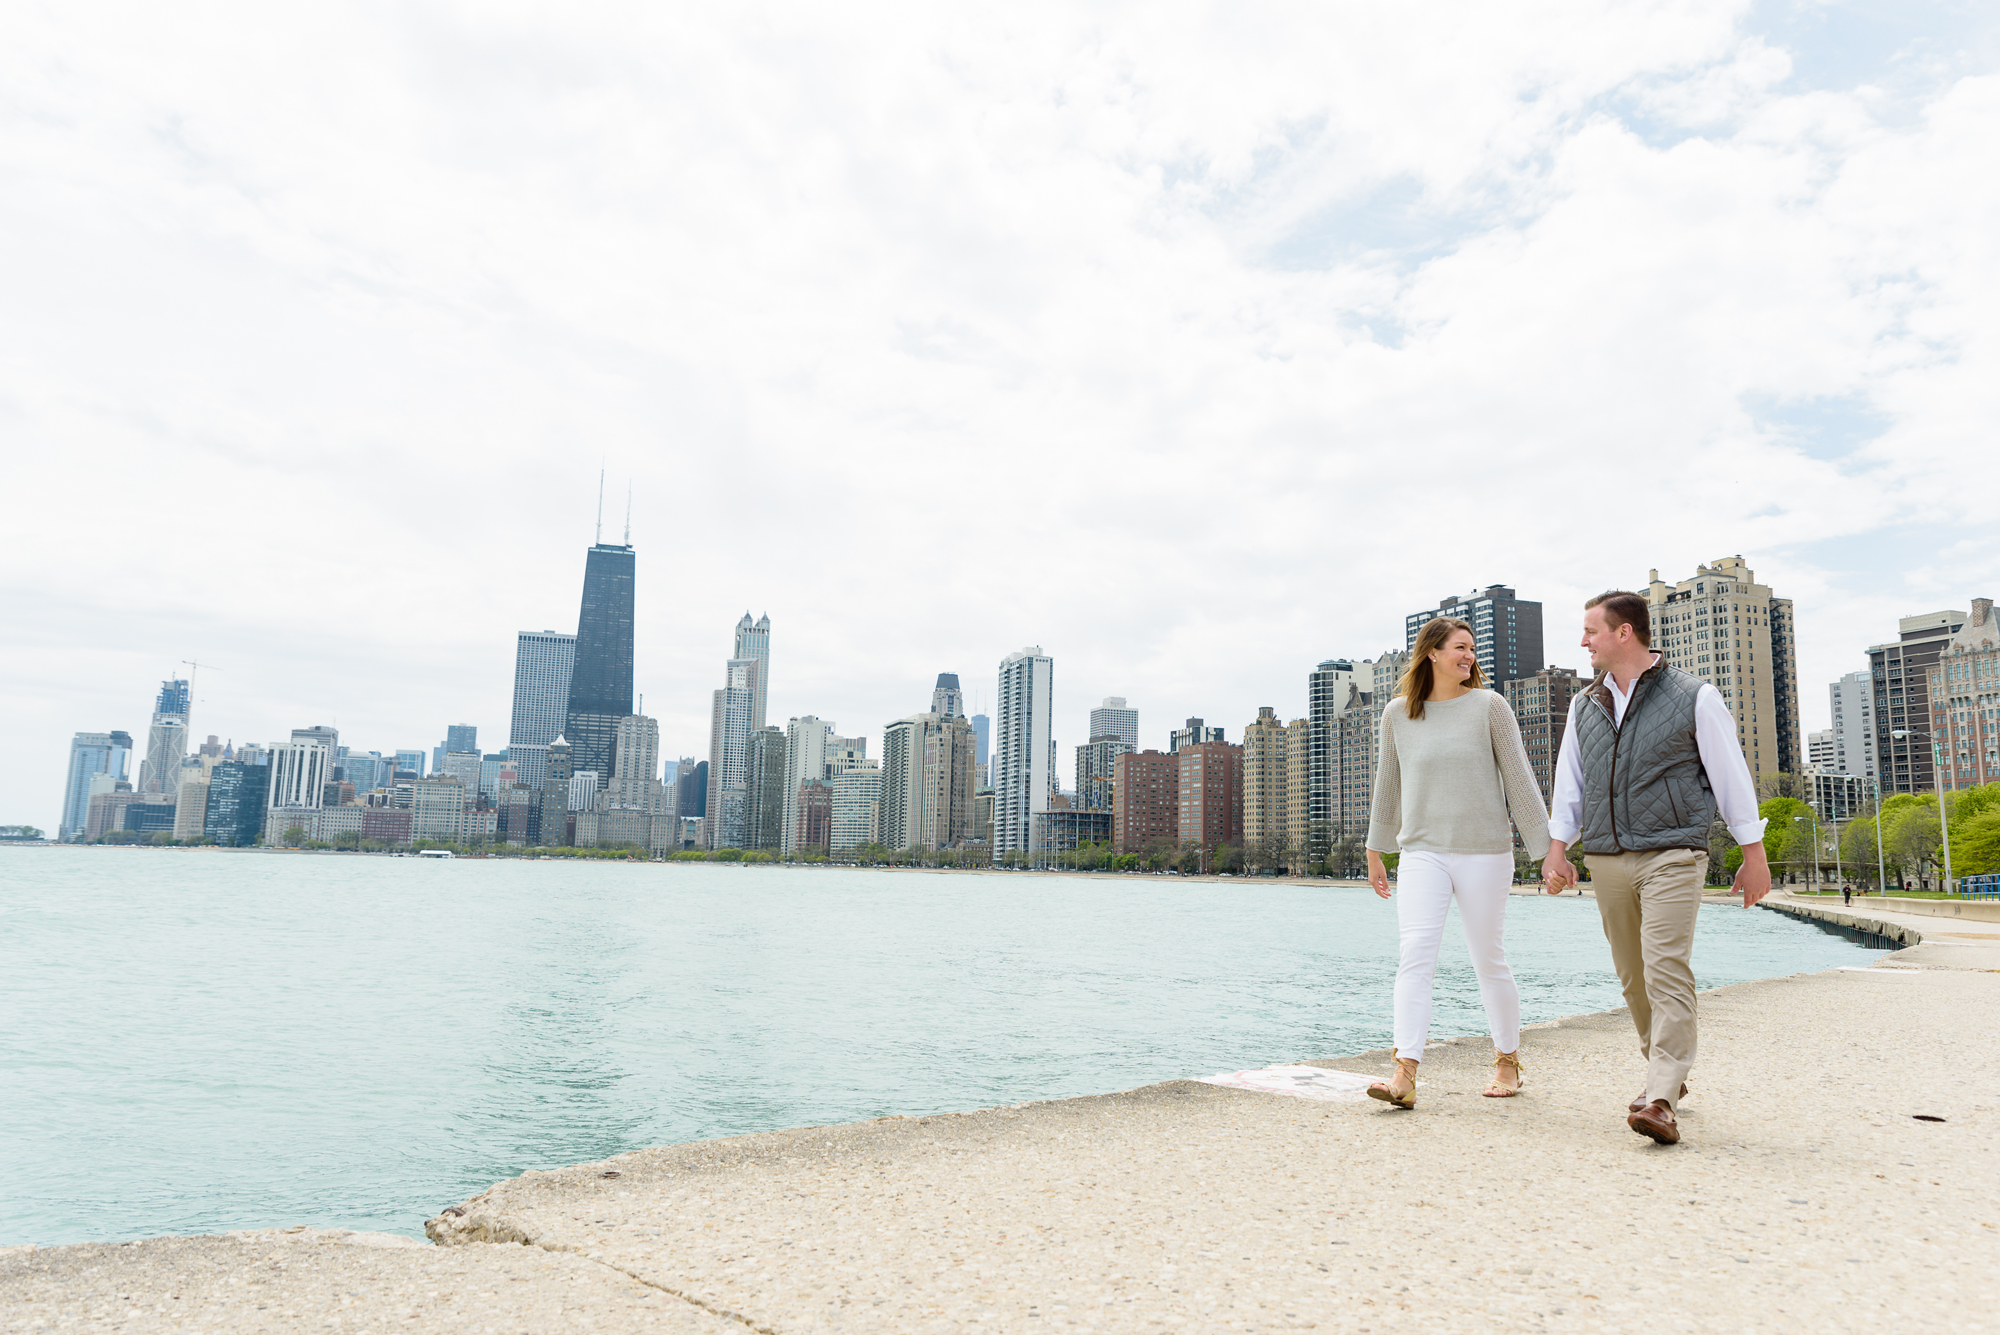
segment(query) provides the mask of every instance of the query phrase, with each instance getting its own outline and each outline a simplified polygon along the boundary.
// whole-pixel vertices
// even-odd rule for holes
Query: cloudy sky
[[[1403,614],[1496,581],[1548,604],[1553,662],[1581,665],[1567,630],[1584,595],[1736,552],[1798,607],[1807,724],[1824,725],[1826,685],[1906,616],[2000,589],[1993,431],[2000,394],[2000,23],[1989,5],[1726,3],[866,6],[415,3],[389,5],[12,5],[0,58],[0,442],[3,452],[0,820],[55,826],[70,733],[143,726],[160,679],[201,661],[194,731],[262,742],[322,722],[360,748],[431,747],[453,721],[504,743],[515,631],[573,627],[601,466],[609,475],[608,535],[622,534],[628,484],[639,565],[638,683],[672,753],[705,753],[707,706],[742,611],[773,618],[773,716],[814,712],[855,733],[922,707],[941,669],[989,702],[1000,657],[1030,643],[1054,655],[1063,764],[1100,696],[1129,696],[1151,746],[1187,714],[1239,731],[1260,704],[1298,715],[1315,661],[1400,647]]]

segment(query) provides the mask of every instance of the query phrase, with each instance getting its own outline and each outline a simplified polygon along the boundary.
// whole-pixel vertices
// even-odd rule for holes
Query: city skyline
[[[438,761],[449,751],[453,763],[445,768],[466,770],[466,788],[491,791],[495,772],[503,762],[516,769],[522,780],[539,792],[534,773],[540,767],[537,754],[541,748],[531,747],[528,756],[502,762],[496,757],[482,757],[476,747],[477,724],[449,724],[440,729],[445,737],[432,748],[432,771],[439,771]],[[543,702],[539,711],[545,715],[555,715],[554,701],[549,698],[557,689],[554,677],[565,641],[573,642],[575,637],[552,631],[536,632],[517,632],[514,660],[513,728],[521,728],[527,686],[523,673],[535,673],[552,679],[541,686]],[[731,652],[743,652],[747,633],[754,634],[754,658],[731,659],[727,665],[730,680],[741,692],[741,703],[734,712],[743,737],[735,743],[739,755],[746,754],[750,730],[747,726],[753,704],[752,687],[769,688],[768,668],[771,619],[767,614],[753,626],[746,613],[737,624]],[[1388,685],[1383,679],[1384,664],[1391,680],[1400,669],[1402,655],[1392,652],[1373,662],[1324,661],[1313,670],[1301,695],[1316,698],[1322,678],[1328,678],[1327,668],[1340,668],[1329,680],[1355,680],[1357,689],[1366,690],[1372,685],[1378,696]],[[155,730],[161,717],[177,721],[185,719],[191,707],[187,682],[179,678],[162,682],[154,710]],[[1091,725],[1079,731],[1087,738],[1114,705],[1122,726],[1135,726],[1139,709],[1121,697],[1105,697],[1100,705],[1090,706],[1071,701],[1071,712],[1087,712]],[[1079,742],[1052,756],[1056,788],[1067,791],[1066,782],[1072,774],[1081,775],[1086,767],[1078,755],[1079,750],[1087,749],[1088,742]],[[932,694],[933,705],[946,700],[963,710],[967,693],[958,685],[959,673],[943,673],[936,676]],[[287,729],[294,742],[302,735],[315,734],[327,745],[326,777],[332,777],[338,764],[333,752],[339,741],[338,729],[315,724],[312,728]],[[1740,581],[1752,576],[1741,556],[1720,558],[1712,567],[1717,574],[1731,576]],[[655,757],[654,778],[659,779],[657,756],[672,753],[677,748],[659,741],[659,723],[649,715],[645,721],[654,738],[652,753]],[[1786,705],[1794,718],[1801,712],[1799,696],[1809,699],[1829,694],[1806,683],[1798,688]],[[1772,604],[1782,617],[1787,640],[1797,625],[1792,619],[1792,600],[1778,596]],[[591,569],[587,561],[585,579],[585,616],[590,616],[591,592],[594,584],[601,589],[603,582],[602,574]],[[1656,628],[1656,645],[1674,659],[1672,632],[1664,623]],[[1290,704],[1275,707],[1279,718],[1307,715],[1314,707],[1310,698],[1294,711]],[[631,587],[630,567],[632,547],[623,546],[612,549],[625,561],[621,572],[626,590]],[[856,740],[865,751],[867,735],[872,731],[881,736],[897,724],[892,718],[873,728],[864,728]],[[412,754],[409,750],[376,746],[382,757],[381,764],[391,772],[395,767],[389,757]],[[604,788],[611,781],[606,777],[591,777],[594,772],[572,764],[580,780],[587,779],[597,788]],[[1649,572],[1655,601],[1664,596],[1657,568]],[[1180,728],[1167,729],[1170,740],[1201,721],[1198,717],[1189,717]],[[1229,729],[1227,724],[1211,724],[1201,735],[1225,737]],[[1930,621],[1948,617],[1942,624],[1955,630],[1960,614],[1929,614]],[[138,762],[135,756],[132,761],[135,772],[127,776],[140,791],[132,800],[139,800],[145,790],[139,782]],[[1925,621],[1924,615],[1913,618],[1898,618],[1906,639],[1911,625]],[[1341,825],[1338,812],[1329,810],[1322,815],[1314,814],[1312,820],[1331,818],[1334,829]],[[1788,732],[1796,741],[1802,759],[1805,738],[1793,727]],[[1697,587],[1697,579],[1682,580],[1682,597]],[[787,809],[792,806],[797,794],[788,787],[782,799]],[[789,835],[794,824],[793,811],[785,811],[784,828]],[[1020,656],[1010,654],[997,670],[996,676],[1006,673],[1008,664]],[[589,556],[596,560],[606,553],[601,543],[590,550]],[[1313,785],[1316,791],[1332,792],[1324,779],[1316,779]],[[1709,571],[1712,564],[1704,562],[1697,565],[1697,576]],[[711,714],[711,747],[716,737],[713,728],[720,715]],[[56,828],[69,828],[67,807],[63,820],[55,822]],[[626,657],[616,665],[629,672],[631,659]],[[1769,585],[1757,585],[1765,597],[1772,597]],[[283,748],[283,743],[275,741],[264,745],[264,749]],[[174,791],[164,792],[162,800],[173,802]],[[257,738],[231,739],[257,745]],[[608,726],[616,728],[616,717],[606,719]],[[179,722],[182,736],[187,736],[185,722]],[[715,691],[718,702],[725,695],[725,691]],[[742,833],[727,836],[707,836],[742,838]],[[1642,591],[1650,587],[1643,583],[1636,586]],[[1691,658],[1682,665],[1694,667]],[[1308,748],[1317,753],[1317,742]],[[735,792],[742,792],[740,778]],[[674,776],[669,772],[667,779],[670,785]],[[634,708],[628,703],[625,707],[628,713]],[[559,667],[566,669],[569,665],[564,661]],[[1258,706],[1260,712],[1271,706]],[[465,754],[459,754],[458,748],[465,748]],[[74,779],[64,781],[73,787]],[[1101,763],[1109,760],[1108,756],[1099,759]],[[1143,740],[1139,749],[1147,749]],[[842,739],[829,737],[829,742]]]

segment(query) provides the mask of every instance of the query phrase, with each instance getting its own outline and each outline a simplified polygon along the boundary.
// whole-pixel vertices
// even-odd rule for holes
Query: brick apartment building
[[[1178,842],[1180,823],[1178,795],[1180,768],[1178,755],[1151,750],[1122,753],[1115,758],[1113,776],[1113,845],[1119,853],[1143,852],[1149,844]]]

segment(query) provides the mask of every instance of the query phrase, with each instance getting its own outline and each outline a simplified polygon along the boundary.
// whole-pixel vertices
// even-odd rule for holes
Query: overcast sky
[[[517,630],[574,627],[601,466],[609,472],[608,538],[622,535],[628,482],[638,566],[637,684],[671,754],[706,755],[708,706],[741,613],[772,617],[772,719],[814,712],[852,734],[924,707],[939,670],[990,706],[998,660],[1028,643],[1053,655],[1063,767],[1101,696],[1128,696],[1151,746],[1188,714],[1240,733],[1260,704],[1299,716],[1314,663],[1401,647],[1404,614],[1490,582],[1546,603],[1552,662],[1582,666],[1571,635],[1582,597],[1737,552],[1797,608],[1807,726],[1825,726],[1827,685],[1907,616],[2000,590],[1994,426],[2000,399],[2000,23],[1980,4],[1176,5],[11,5],[0,57],[0,440],[5,450],[0,819],[56,827],[69,736],[80,728],[143,731],[161,678],[201,661],[193,731],[262,742],[322,722],[360,749],[429,748],[457,721],[504,745]]]

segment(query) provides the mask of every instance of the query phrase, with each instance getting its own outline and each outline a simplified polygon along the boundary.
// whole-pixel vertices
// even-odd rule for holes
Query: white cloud
[[[1151,741],[1188,713],[1238,730],[1261,703],[1297,714],[1314,661],[1390,647],[1407,610],[1497,580],[1548,602],[1552,659],[1568,662],[1566,609],[1589,591],[1737,551],[1800,606],[1805,708],[1916,600],[1961,604],[2000,571],[1957,514],[1993,484],[1996,78],[1951,18],[1831,82],[1824,26],[1774,28],[1739,4],[1610,4],[1429,9],[1012,6],[1008,10],[375,6],[316,11],[49,7],[21,17],[0,55],[0,418],[14,500],[1,544],[11,625],[0,680],[15,765],[0,780],[0,817],[50,824],[69,731],[143,724],[152,684],[181,658],[214,659],[196,731],[259,739],[333,717],[357,744],[425,747],[464,719],[503,742],[512,632],[573,619],[599,461],[634,485],[641,596],[639,684],[676,750],[698,752],[729,626],[745,607],[774,617],[774,711],[815,712],[866,732],[924,702],[936,671],[958,670],[976,697],[1004,652],[1037,641],[1057,657],[1060,738],[1081,741],[1084,709],[1110,692],[1138,703]]]

